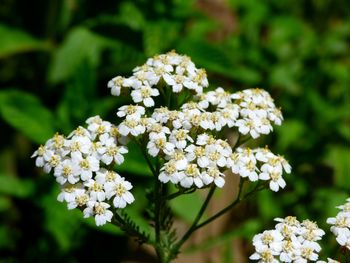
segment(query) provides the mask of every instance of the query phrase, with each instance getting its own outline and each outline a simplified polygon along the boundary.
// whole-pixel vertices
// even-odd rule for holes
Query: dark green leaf
[[[54,118],[51,112],[43,106],[37,98],[30,94],[22,91],[14,90],[4,90],[0,92],[0,114],[3,119],[16,129],[37,143],[42,143],[53,135],[55,131]]]
[[[0,24],[0,59],[4,57],[10,56],[19,53],[32,51],[43,50],[49,48],[48,44],[33,37],[26,32],[15,28],[10,27],[4,24]]]
[[[20,198],[26,198],[30,196],[34,191],[35,189],[33,181],[29,180],[20,179],[16,177],[4,174],[0,174],[0,193],[2,194]]]

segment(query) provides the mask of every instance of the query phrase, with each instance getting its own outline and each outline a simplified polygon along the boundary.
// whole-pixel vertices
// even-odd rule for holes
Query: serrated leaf
[[[37,39],[25,32],[19,29],[8,26],[4,24],[0,24],[0,58],[10,56],[19,53],[40,50],[47,49],[49,46],[44,42]]]
[[[41,103],[37,98],[30,94],[19,90],[4,90],[0,92],[0,115],[5,121],[32,140],[37,143],[42,143],[53,135],[55,131],[54,118],[51,112],[45,107]]]

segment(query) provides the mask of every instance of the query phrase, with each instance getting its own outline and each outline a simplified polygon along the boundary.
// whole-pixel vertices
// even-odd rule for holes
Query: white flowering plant
[[[154,247],[160,262],[170,262],[180,253],[182,246],[194,232],[213,221],[230,210],[243,200],[261,190],[266,189],[276,192],[285,187],[284,174],[291,174],[291,167],[283,156],[273,153],[267,146],[262,148],[249,148],[246,141],[256,139],[273,131],[273,125],[281,125],[283,120],[281,111],[275,104],[268,92],[257,88],[230,93],[221,87],[210,89],[205,70],[197,68],[190,58],[173,51],[148,59],[144,65],[134,68],[132,75],[128,77],[117,76],[107,83],[112,95],[128,97],[131,103],[120,107],[116,111],[115,123],[104,120],[99,116],[87,118],[85,127],[79,126],[67,136],[56,134],[32,154],[36,159],[36,165],[43,168],[44,172],[53,174],[62,191],[56,199],[67,204],[68,209],[80,209],[85,217],[93,217],[98,227],[108,223],[118,226],[129,235],[137,238],[140,242],[149,244]],[[318,242],[325,233],[314,222],[307,220],[300,222],[295,217],[277,218],[276,228],[254,236],[253,243],[256,252],[249,258],[261,262],[298,262],[317,261],[321,248]],[[149,195],[149,226],[152,234],[143,232],[124,209],[136,202],[133,192],[133,178],[118,172],[118,166],[129,161],[126,154],[131,150],[130,143],[138,146],[152,174],[153,186]],[[169,206],[170,201],[182,195],[186,195],[195,191],[207,191],[207,195],[197,215],[186,232],[181,235],[177,233],[173,223],[173,214]],[[237,195],[228,206],[203,220],[203,215],[216,189],[225,187],[225,177],[234,176],[240,179]],[[350,204],[338,207],[342,210],[335,218],[329,218],[328,222],[340,245],[350,250]]]

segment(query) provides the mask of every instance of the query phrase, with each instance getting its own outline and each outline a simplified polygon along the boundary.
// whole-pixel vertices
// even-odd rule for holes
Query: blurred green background
[[[91,262],[135,260],[138,255],[146,262],[147,254],[131,252],[126,239],[115,227],[104,227],[99,232],[91,220],[83,220],[80,211],[67,211],[64,204],[56,202],[58,188],[53,177],[42,173],[30,158],[33,151],[57,131],[67,134],[88,117],[97,114],[114,122],[116,108],[123,103],[123,99],[110,96],[105,83],[115,75],[129,75],[134,67],[143,63],[148,57],[174,49],[179,53],[189,55],[198,67],[206,68],[211,87],[223,86],[231,91],[259,87],[268,90],[284,113],[285,121],[272,135],[260,139],[260,146],[268,144],[274,152],[285,155],[293,167],[292,175],[286,176],[287,188],[277,193],[263,192],[245,206],[245,213],[229,227],[225,234],[206,244],[204,248],[219,246],[227,248],[221,257],[223,262],[231,262],[234,256],[228,245],[235,238],[240,238],[244,244],[241,251],[247,258],[252,251],[250,241],[254,233],[273,226],[273,218],[296,214],[299,219],[311,218],[326,230],[325,218],[336,215],[334,206],[342,204],[350,194],[350,2],[345,0],[266,0],[170,0],[98,1],[66,0],[34,1],[2,0],[0,6],[0,248],[0,262],[80,262],[87,259]],[[145,164],[138,162],[138,155],[130,155],[131,165],[122,166],[122,170],[135,185],[135,194],[138,201],[129,210],[130,215],[143,215],[145,202],[144,187],[150,181],[143,173]],[[188,220],[192,215],[182,212],[195,210],[199,200],[194,197],[189,201],[172,205],[178,216]],[[331,256],[338,250],[333,236],[324,240],[323,254]],[[139,222],[143,227],[148,223],[140,218]]]

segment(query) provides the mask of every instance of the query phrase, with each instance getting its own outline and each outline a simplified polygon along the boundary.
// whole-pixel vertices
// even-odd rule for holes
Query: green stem
[[[166,199],[167,200],[171,200],[183,194],[190,194],[196,191],[196,188],[192,188],[194,189],[191,189],[187,191],[183,189],[181,189],[178,191],[167,196]]]
[[[208,224],[216,219],[231,209],[241,201],[241,197],[244,181],[245,180],[241,179],[240,178],[239,191],[235,200],[229,205],[217,213],[200,224],[196,226],[197,227],[193,230],[196,230]]]
[[[142,153],[148,165],[151,170],[151,171],[155,178],[159,177],[158,176],[158,174],[151,161],[148,155],[146,148],[143,143],[142,143],[137,140],[135,140],[136,144],[140,147]]]
[[[217,187],[213,184],[210,189],[207,196],[198,213],[191,226],[178,243],[174,246],[176,248],[172,251],[174,252],[174,257],[178,252],[178,251],[183,244],[197,228],[197,225],[209,203],[213,195],[216,188]]]
[[[195,227],[194,231],[208,224],[216,219],[222,215],[230,210],[243,200],[247,198],[251,195],[265,188],[265,186],[263,185],[259,185],[259,184],[251,191],[245,194],[243,198],[241,197],[242,193],[243,186],[244,182],[244,179],[241,179],[240,183],[239,190],[238,194],[235,200],[229,205],[211,217]]]

